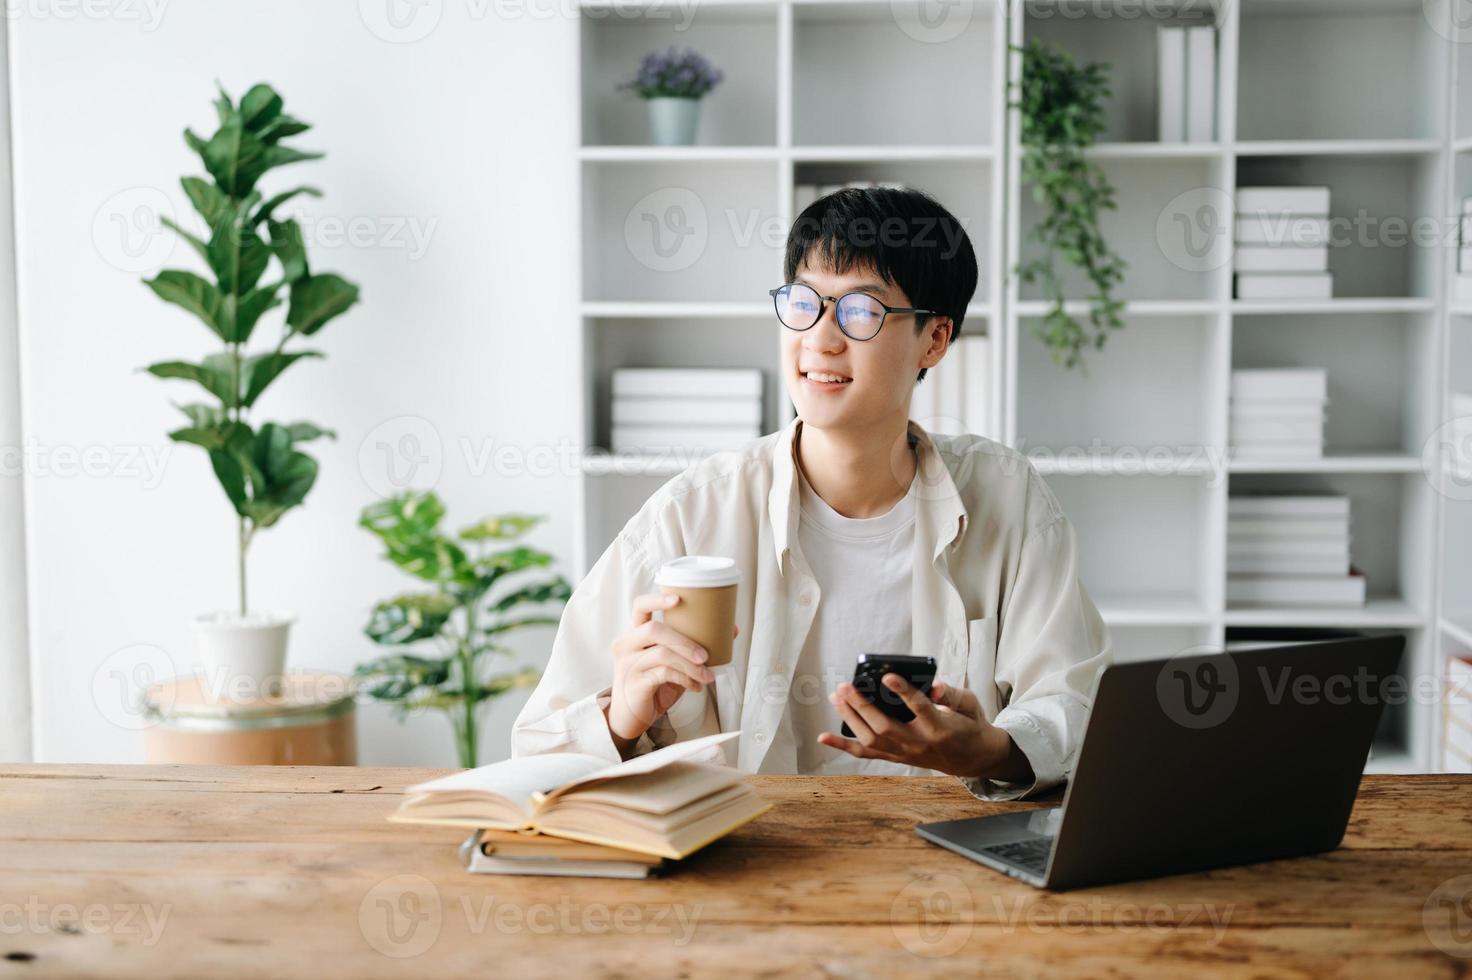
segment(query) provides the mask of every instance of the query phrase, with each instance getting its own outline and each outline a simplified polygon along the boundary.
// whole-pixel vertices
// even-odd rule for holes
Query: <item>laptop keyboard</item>
[[[1053,842],[1052,838],[1032,838],[1024,840],[985,848],[984,852],[1039,876],[1045,874]]]

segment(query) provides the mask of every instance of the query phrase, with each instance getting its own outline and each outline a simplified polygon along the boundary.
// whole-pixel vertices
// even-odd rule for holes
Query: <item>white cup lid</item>
[[[739,583],[741,575],[733,559],[713,556],[686,556],[669,561],[661,566],[655,577],[656,585],[670,587],[721,587]]]

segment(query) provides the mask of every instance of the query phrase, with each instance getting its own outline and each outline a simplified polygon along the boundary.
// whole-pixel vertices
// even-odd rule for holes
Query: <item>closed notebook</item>
[[[682,858],[755,818],[770,808],[733,768],[687,761],[707,748],[736,737],[740,732],[727,732],[675,744],[613,765],[602,757],[562,752],[511,759],[409,787],[407,798],[389,820],[511,831],[528,831],[674,859]]]
[[[666,859],[644,853],[529,832],[477,830],[460,846],[461,862],[470,873],[545,876],[598,877],[634,879],[645,878],[660,873],[666,863]]]

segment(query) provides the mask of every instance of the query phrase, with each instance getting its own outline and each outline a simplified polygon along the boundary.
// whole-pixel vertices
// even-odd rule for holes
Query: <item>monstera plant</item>
[[[318,462],[300,447],[332,433],[311,421],[271,422],[256,418],[258,402],[294,363],[323,355],[303,345],[359,300],[359,288],[335,273],[311,271],[301,225],[294,219],[279,215],[284,204],[300,196],[321,196],[314,187],[298,186],[265,197],[259,185],[264,175],[277,168],[322,157],[285,144],[310,126],[284,112],[282,97],[266,84],[256,84],[236,103],[222,88],[215,102],[218,126],[207,139],[186,128],[184,141],[199,156],[207,176],[184,176],[180,184],[198,216],[197,231],[164,220],[196,253],[206,272],[167,268],[145,283],[161,299],[193,315],[219,342],[219,349],[198,361],[174,360],[151,364],[145,370],[159,378],[184,380],[195,386],[195,399],[177,405],[186,423],[169,434],[172,440],[202,447],[237,518],[238,609],[196,617],[194,625],[205,665],[273,688],[284,666],[289,613],[252,613],[247,603],[246,556],[256,533],[275,525],[307,496],[318,475]],[[256,349],[252,343],[283,307],[276,333]]]
[[[446,711],[454,728],[460,765],[474,768],[478,758],[478,712],[485,703],[515,688],[534,684],[538,674],[528,667],[493,673],[487,662],[512,655],[504,642],[513,631],[557,625],[559,618],[550,604],[563,604],[571,595],[571,585],[560,575],[548,572],[553,557],[529,546],[509,544],[539,524],[542,518],[524,515],[489,517],[449,535],[439,529],[446,510],[435,493],[413,491],[367,506],[358,522],[384,544],[388,560],[431,588],[406,593],[376,604],[364,631],[375,642],[396,651],[359,666],[354,674],[367,697],[393,705],[401,720],[413,711],[428,709]]]

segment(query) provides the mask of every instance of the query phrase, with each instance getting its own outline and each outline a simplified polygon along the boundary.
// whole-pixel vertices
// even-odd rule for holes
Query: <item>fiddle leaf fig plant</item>
[[[454,729],[460,766],[473,769],[478,760],[478,713],[483,704],[513,689],[536,684],[538,671],[523,667],[492,673],[487,662],[513,654],[504,642],[514,631],[557,625],[561,614],[552,605],[564,603],[573,592],[565,577],[551,572],[552,556],[535,548],[511,543],[542,522],[542,518],[518,514],[489,517],[449,535],[439,530],[446,508],[433,492],[412,491],[366,506],[358,523],[382,541],[387,559],[431,588],[402,594],[375,605],[364,631],[373,642],[396,651],[356,667],[358,689],[374,700],[390,704],[401,720],[414,710],[432,709],[446,712]]]
[[[220,350],[194,362],[180,360],[155,363],[145,369],[156,377],[192,382],[207,399],[177,405],[188,423],[168,434],[175,441],[200,446],[208,453],[213,470],[238,518],[238,602],[240,615],[247,615],[246,554],[256,532],[276,525],[287,512],[302,503],[317,478],[318,463],[298,447],[333,433],[311,422],[258,422],[252,413],[262,395],[287,369],[301,360],[322,358],[321,352],[296,346],[359,301],[359,288],[335,273],[310,271],[302,230],[296,219],[277,217],[278,208],[298,195],[321,196],[316,188],[302,185],[264,198],[258,181],[274,168],[322,157],[283,143],[311,127],[284,112],[282,97],[266,84],[256,84],[236,103],[222,88],[215,102],[219,125],[207,139],[186,128],[184,141],[200,158],[208,177],[186,176],[180,181],[205,230],[198,235],[165,218],[163,223],[187,242],[206,267],[207,275],[179,269],[163,270],[145,283],[159,298],[192,314],[220,341]],[[247,349],[267,313],[286,306],[279,335],[257,353]]]
[[[1110,247],[1099,228],[1100,213],[1116,207],[1113,188],[1103,171],[1084,155],[1105,127],[1104,103],[1110,95],[1106,64],[1077,65],[1068,53],[1034,40],[1021,49],[1022,67],[1016,107],[1020,109],[1021,176],[1044,213],[1029,234],[1043,249],[1037,258],[1017,265],[1020,281],[1039,284],[1051,307],[1032,327],[1056,364],[1069,368],[1081,365],[1087,348],[1102,349],[1111,331],[1121,328],[1123,303],[1114,297],[1114,289],[1123,281],[1126,264]],[[1092,287],[1086,326],[1067,313],[1058,264],[1063,261],[1082,270]]]

